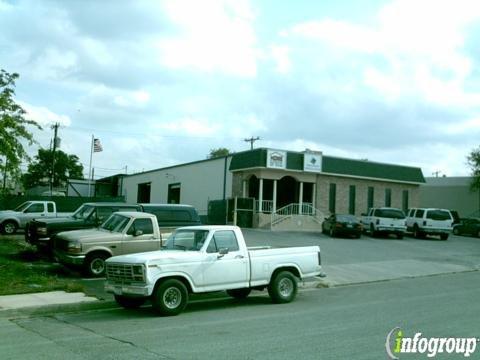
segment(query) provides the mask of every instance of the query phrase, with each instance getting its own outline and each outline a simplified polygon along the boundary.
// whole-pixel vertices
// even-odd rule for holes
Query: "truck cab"
[[[57,215],[55,202],[51,201],[26,201],[13,210],[0,211],[0,228],[2,233],[10,235],[15,234],[18,229],[24,229],[28,222],[36,218],[45,218],[54,217]]]

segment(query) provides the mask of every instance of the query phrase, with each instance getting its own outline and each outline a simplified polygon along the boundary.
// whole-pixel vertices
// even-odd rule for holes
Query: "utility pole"
[[[250,142],[251,146],[251,150],[253,150],[253,145],[255,141],[260,140],[260,139],[258,136],[255,138],[252,137],[248,139],[244,139],[245,142]]]
[[[436,176],[434,177],[438,177],[441,172],[442,171],[435,171],[431,174],[434,175]]]
[[[54,130],[54,135],[52,147],[52,166],[50,180],[50,196],[52,196],[53,187],[54,179],[54,175],[55,157],[55,153],[57,145],[58,144],[59,146],[59,143],[57,139],[57,133],[59,125],[59,123],[55,123],[52,127]]]

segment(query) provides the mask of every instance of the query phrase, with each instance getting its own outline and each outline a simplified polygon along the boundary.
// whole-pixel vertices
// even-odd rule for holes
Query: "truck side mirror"
[[[218,254],[217,259],[220,259],[221,258],[225,255],[229,253],[229,249],[227,248],[220,248]]]
[[[143,235],[143,231],[141,230],[137,230],[134,232],[134,236],[139,236]]]

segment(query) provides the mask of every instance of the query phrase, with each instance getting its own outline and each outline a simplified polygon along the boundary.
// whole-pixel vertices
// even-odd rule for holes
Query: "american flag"
[[[99,152],[103,151],[103,149],[99,139],[97,138],[94,139],[93,147],[93,151],[95,152]]]

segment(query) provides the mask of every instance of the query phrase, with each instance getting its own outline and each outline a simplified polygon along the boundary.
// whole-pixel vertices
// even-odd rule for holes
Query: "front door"
[[[233,288],[239,288],[248,287],[249,283],[248,262],[248,258],[244,252],[240,251],[236,237],[234,232],[230,230],[220,230],[215,232],[210,240],[202,267],[203,273],[203,283],[199,285],[206,291],[212,291]],[[228,249],[228,253],[224,255],[219,254],[221,249]]]
[[[149,218],[142,219],[135,219],[128,230],[127,230],[122,242],[121,247],[119,254],[127,254],[144,252],[156,250],[160,249],[160,240],[156,238],[154,234],[152,220]],[[138,235],[140,231],[142,233]]]

